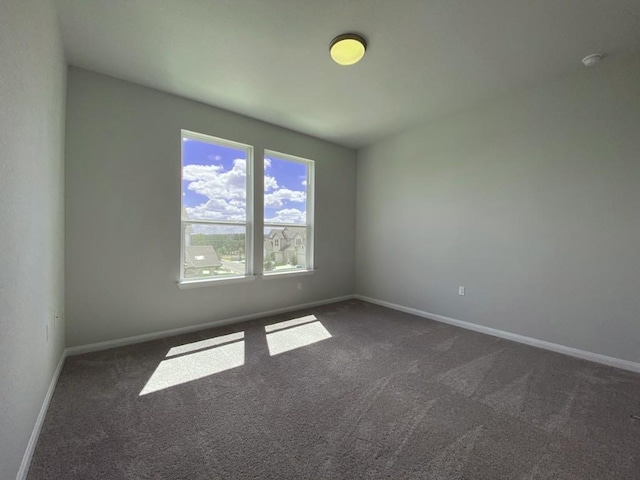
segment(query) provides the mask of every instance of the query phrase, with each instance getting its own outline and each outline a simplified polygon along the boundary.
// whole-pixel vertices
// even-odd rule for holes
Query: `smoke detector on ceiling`
[[[582,63],[587,67],[591,67],[595,65],[601,61],[607,55],[604,53],[595,53],[587,56],[582,59]]]

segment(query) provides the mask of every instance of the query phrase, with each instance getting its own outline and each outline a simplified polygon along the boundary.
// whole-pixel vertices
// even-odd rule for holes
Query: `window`
[[[314,161],[270,151],[265,151],[264,168],[264,262],[263,267],[265,274],[293,271],[300,269],[313,270],[313,195]]]
[[[254,261],[260,233],[254,231],[253,146],[182,130],[182,153],[181,184],[182,194],[181,217],[181,263],[180,284],[201,284],[205,282],[227,279],[249,280],[260,266]],[[314,161],[271,151],[264,151],[264,194],[263,271],[266,275],[313,271],[313,201]]]
[[[251,175],[253,162],[253,150],[250,146],[182,130],[182,234],[181,253],[182,259],[181,282],[202,279],[223,278],[246,276],[252,273],[252,240],[253,205]]]

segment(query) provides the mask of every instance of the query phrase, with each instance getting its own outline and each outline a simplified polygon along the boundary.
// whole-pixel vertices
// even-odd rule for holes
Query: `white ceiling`
[[[587,54],[603,50],[613,55],[640,50],[640,0],[137,0],[57,0],[66,55],[71,64],[169,92],[352,147],[360,147],[419,122],[426,121],[507,91],[515,90],[583,68],[579,60]],[[350,31],[362,33],[370,42],[365,59],[355,66],[341,67],[331,61],[327,48],[332,37]]]

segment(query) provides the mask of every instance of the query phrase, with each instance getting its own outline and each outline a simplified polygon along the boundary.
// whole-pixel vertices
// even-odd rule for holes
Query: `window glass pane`
[[[182,216],[183,220],[203,219],[208,220],[239,221],[244,222],[246,218],[246,180],[247,150],[240,148],[234,148],[215,144],[183,136],[182,143],[182,184],[183,206]]]
[[[240,226],[192,224],[187,222],[184,226],[184,279],[207,278],[225,276],[246,275],[246,257],[245,253],[246,237],[246,227]]]
[[[306,224],[307,186],[307,178],[308,168],[307,164],[280,159],[269,155],[265,160],[265,168],[264,183],[265,187],[264,208],[264,223],[281,223]]]
[[[280,271],[303,269],[307,269],[307,227],[290,226],[292,227],[265,227],[264,232],[264,259],[263,268],[265,273],[272,273]]]

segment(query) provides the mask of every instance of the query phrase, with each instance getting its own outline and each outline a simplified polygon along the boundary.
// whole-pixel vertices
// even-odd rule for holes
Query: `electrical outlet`
[[[297,290],[301,291],[303,289],[303,285],[302,282],[298,282],[297,285]]]
[[[465,295],[465,287],[463,286],[459,286],[458,291],[458,295],[463,296]]]

